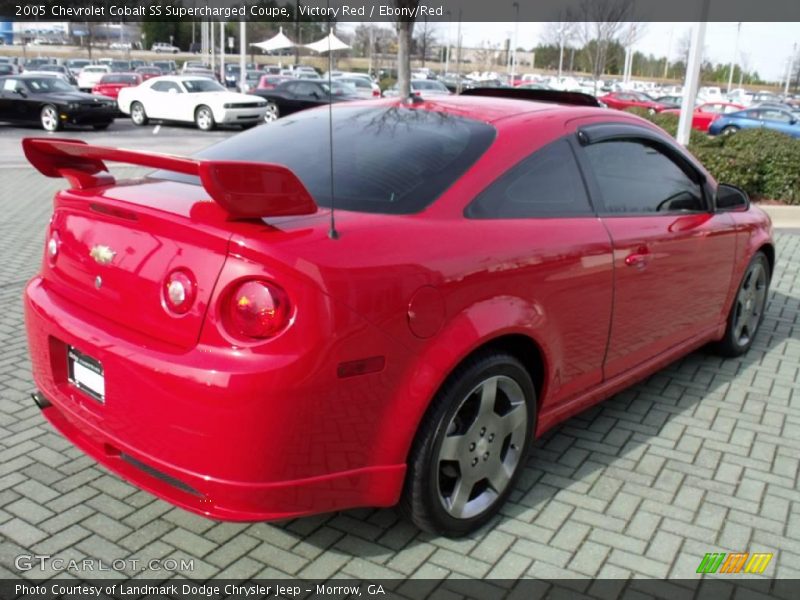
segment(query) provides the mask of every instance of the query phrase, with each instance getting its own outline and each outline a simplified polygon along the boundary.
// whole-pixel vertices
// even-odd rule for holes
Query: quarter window
[[[568,141],[561,139],[537,151],[513,167],[481,193],[467,208],[466,215],[471,218],[498,219],[572,216],[591,215],[592,211],[581,175]]]
[[[692,180],[683,169],[655,147],[634,140],[600,142],[584,148],[601,194],[605,214],[636,214],[703,211],[705,207],[701,185]]]

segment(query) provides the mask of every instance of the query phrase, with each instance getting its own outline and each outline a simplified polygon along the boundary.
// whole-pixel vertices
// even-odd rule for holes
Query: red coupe
[[[111,73],[103,75],[99,83],[92,88],[92,93],[101,95],[115,99],[117,99],[121,89],[128,87],[134,87],[140,85],[144,79],[142,75],[134,73]]]
[[[497,98],[444,96],[429,100],[379,100],[335,105],[308,110],[226,139],[191,158],[91,146],[75,140],[26,138],[22,148],[30,161],[43,175],[66,178],[71,187],[56,194],[40,272],[25,288],[25,314],[39,407],[50,422],[84,451],[131,482],[193,512],[224,520],[271,520],[359,506],[390,506],[396,504],[421,528],[447,535],[463,535],[489,520],[512,490],[534,437],[708,342],[726,356],[748,351],[762,319],[775,257],[769,218],[737,188],[717,184],[697,161],[660,129],[626,112]],[[105,162],[124,162],[158,169],[140,180],[114,181]]]
[[[740,111],[747,107],[738,104],[725,102],[708,102],[695,107],[692,116],[692,128],[703,132],[707,132],[711,123],[722,115]],[[680,115],[680,109],[669,109],[662,112],[668,114]]]
[[[651,113],[657,113],[662,111],[667,108],[667,105],[658,102],[649,96],[643,93],[632,91],[623,91],[619,92],[612,92],[598,98],[602,102],[611,108],[622,110],[630,108],[642,108],[647,110]]]

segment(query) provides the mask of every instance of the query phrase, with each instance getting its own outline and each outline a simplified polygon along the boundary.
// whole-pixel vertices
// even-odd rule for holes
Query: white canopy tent
[[[282,27],[281,27],[278,34],[267,40],[260,42],[249,44],[266,52],[274,51],[284,49],[295,47],[295,43],[286,36],[283,32]]]
[[[318,53],[328,53],[328,73],[332,73],[333,67],[333,51],[348,49],[351,47],[338,38],[331,29],[326,37],[319,40],[313,43],[305,45],[306,48]]]
[[[327,36],[313,43],[304,45],[307,48],[318,53],[330,52],[340,50],[348,49],[351,47],[339,39],[331,30]]]

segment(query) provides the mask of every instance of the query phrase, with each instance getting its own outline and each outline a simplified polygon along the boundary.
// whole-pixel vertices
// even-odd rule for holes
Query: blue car
[[[796,138],[800,138],[800,116],[795,112],[778,108],[762,107],[756,107],[720,116],[711,123],[707,132],[712,135],[728,135],[743,129],[765,128],[776,130]]]

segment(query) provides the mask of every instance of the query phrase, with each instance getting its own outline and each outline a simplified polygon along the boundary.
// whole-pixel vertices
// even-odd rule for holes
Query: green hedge
[[[755,199],[772,199],[800,206],[800,140],[773,130],[743,130],[733,135],[712,137],[693,129],[688,148],[698,158],[717,181],[739,186]],[[650,114],[640,109],[630,109],[631,112],[647,119],[674,136],[677,131],[678,117],[672,114]]]

